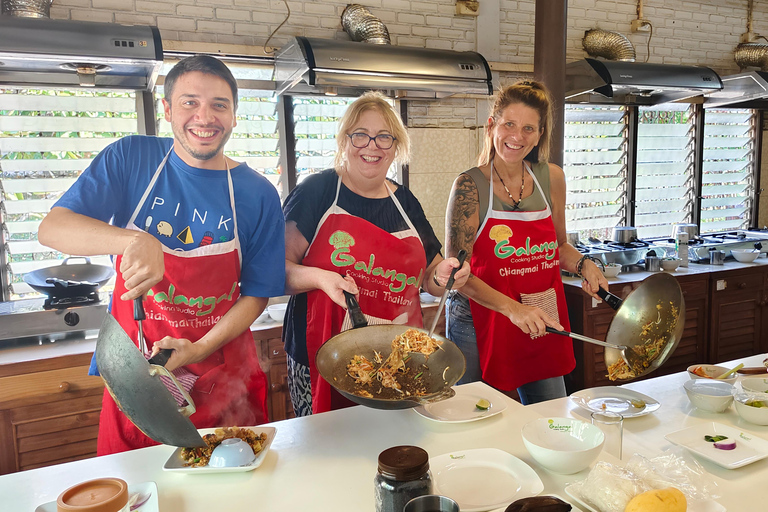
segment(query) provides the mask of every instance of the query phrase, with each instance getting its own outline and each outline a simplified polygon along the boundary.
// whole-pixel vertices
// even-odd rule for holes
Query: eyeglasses
[[[393,144],[397,139],[393,136],[389,134],[380,134],[374,137],[372,137],[365,133],[359,132],[346,135],[351,139],[351,142],[353,146],[359,149],[366,148],[370,143],[370,141],[374,141],[375,145],[380,149],[384,150],[392,148]]]

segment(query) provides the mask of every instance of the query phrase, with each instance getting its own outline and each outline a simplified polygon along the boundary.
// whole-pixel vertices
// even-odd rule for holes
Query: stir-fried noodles
[[[379,352],[374,351],[373,362],[363,355],[354,355],[347,367],[347,374],[354,379],[357,384],[368,386],[378,382],[382,387],[375,393],[380,394],[383,388],[392,389],[403,395],[420,394],[425,394],[424,386],[417,383],[404,390],[402,383],[398,381],[398,377],[408,377],[409,368],[405,365],[411,353],[420,353],[428,356],[440,347],[440,342],[415,329],[409,329],[394,338],[391,344],[391,352],[385,361]],[[374,396],[368,391],[363,389],[358,394],[369,397]],[[414,381],[421,378],[423,371],[411,377]]]
[[[204,448],[200,447],[192,448],[182,448],[181,453],[181,457],[185,462],[184,466],[196,467],[205,466],[209,463],[210,457],[214,449],[225,439],[234,438],[238,438],[242,439],[248,443],[256,454],[262,451],[264,444],[267,440],[267,433],[257,434],[250,429],[237,427],[216,428],[215,434],[207,434],[203,436],[203,439],[208,446]]]

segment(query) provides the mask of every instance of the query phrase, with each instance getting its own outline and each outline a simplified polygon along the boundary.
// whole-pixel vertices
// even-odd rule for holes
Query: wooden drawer
[[[282,340],[279,338],[268,340],[267,349],[267,357],[271,360],[279,360],[286,361],[286,354]]]
[[[720,276],[712,275],[711,288],[714,295],[722,295],[742,293],[753,292],[762,290],[764,284],[762,275],[753,273],[745,273],[735,274],[729,273],[724,276]]]
[[[45,395],[58,394],[65,396],[69,392],[76,392],[103,387],[102,378],[88,375],[88,366],[75,367],[58,369],[0,378],[0,388],[3,392],[0,401],[3,402]]]

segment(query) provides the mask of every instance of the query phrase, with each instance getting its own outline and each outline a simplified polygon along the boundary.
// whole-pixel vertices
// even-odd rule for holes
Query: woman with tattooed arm
[[[466,285],[450,299],[447,316],[447,338],[459,345],[467,360],[467,370],[460,383],[481,380],[503,391],[517,390],[523,404],[566,396],[563,376],[575,368],[572,341],[566,337],[545,332],[547,326],[560,330],[570,330],[560,269],[575,273],[583,278],[582,288],[593,297],[600,286],[607,289],[607,281],[595,264],[566,242],[565,211],[566,184],[563,169],[548,162],[552,120],[552,105],[548,91],[539,82],[525,81],[503,88],[497,95],[486,127],[484,148],[475,167],[461,174],[454,182],[446,214],[446,241],[449,256],[467,250],[472,274]]]

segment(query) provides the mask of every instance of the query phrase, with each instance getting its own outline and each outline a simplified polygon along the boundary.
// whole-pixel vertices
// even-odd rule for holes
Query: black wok
[[[104,285],[116,273],[110,266],[91,264],[89,258],[73,258],[66,258],[61,264],[33,271],[25,274],[23,278],[25,282],[35,290],[46,295],[60,297],[70,297],[86,295],[96,291]],[[86,263],[74,264],[68,262],[74,259],[84,259]]]
[[[316,354],[315,362],[320,375],[345,397],[358,404],[378,409],[392,410],[409,408],[450,398],[455,394],[452,388],[465,372],[466,362],[462,353],[454,343],[439,335],[433,335],[434,339],[442,342],[441,348],[432,353],[428,358],[419,353],[413,353],[406,365],[415,374],[423,370],[422,377],[426,385],[426,394],[422,396],[414,396],[398,398],[368,398],[355,393],[363,388],[354,381],[347,373],[346,367],[354,355],[362,355],[371,360],[375,349],[385,357],[390,353],[392,340],[412,326],[391,325],[375,325],[350,329],[333,337],[323,344]],[[426,329],[415,329],[426,334]],[[423,363],[428,369],[422,369]]]

